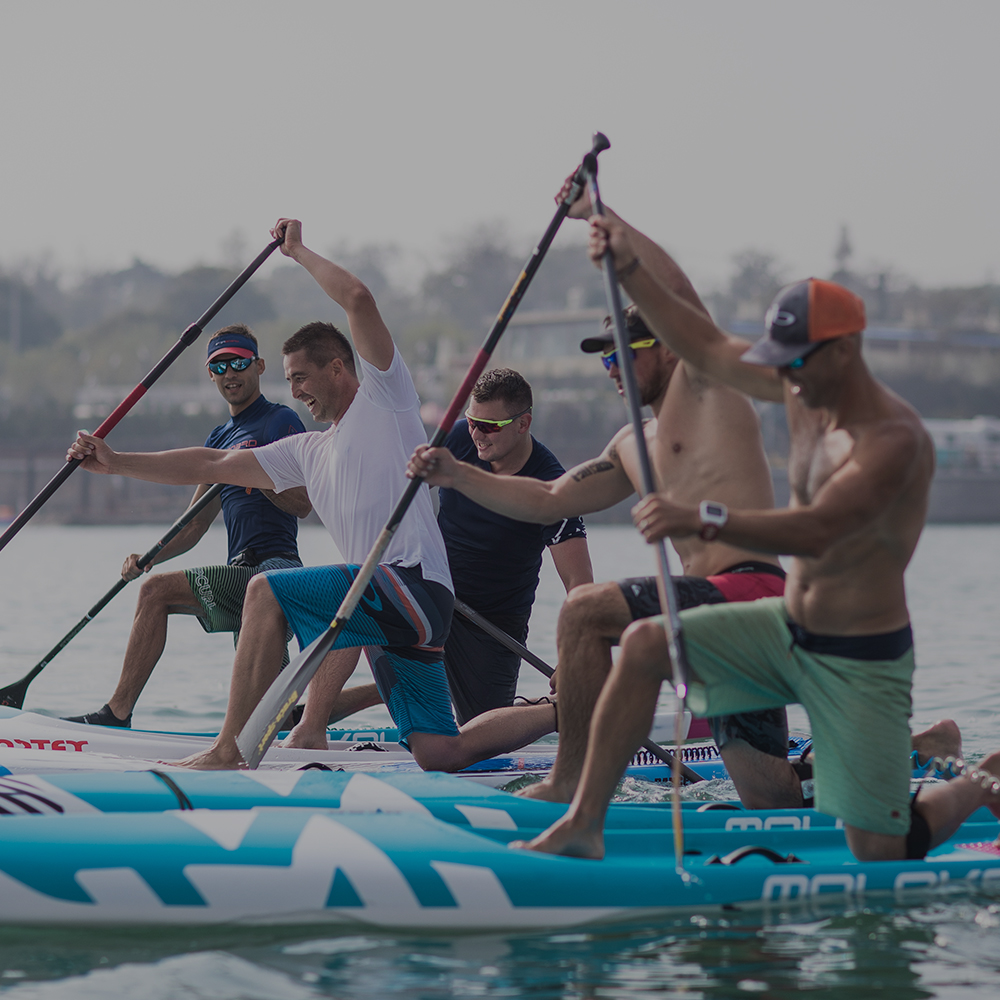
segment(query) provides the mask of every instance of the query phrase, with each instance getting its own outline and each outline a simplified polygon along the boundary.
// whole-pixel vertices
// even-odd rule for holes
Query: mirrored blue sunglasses
[[[229,368],[234,372],[241,372],[248,368],[257,358],[233,358],[233,359],[209,362],[207,366],[211,372],[217,375],[224,375]]]

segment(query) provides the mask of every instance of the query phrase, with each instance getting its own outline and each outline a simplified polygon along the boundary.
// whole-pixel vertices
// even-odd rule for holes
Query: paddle
[[[174,345],[93,433],[95,437],[103,438],[107,435],[186,348],[195,341],[215,315],[220,311],[283,240],[275,239],[243,270],[197,321],[188,326]],[[14,520],[0,536],[0,552],[9,542],[82,463],[68,459],[66,463]]]
[[[641,498],[655,491],[656,486],[646,443],[641,411],[641,402],[630,351],[630,342],[625,324],[613,253],[609,245],[603,257],[602,270],[609,309],[613,322],[613,332],[618,364],[631,421],[640,467]],[[677,605],[677,600],[670,572],[665,541],[661,539],[656,546],[658,572],[657,583],[661,609],[664,613],[668,652],[673,669],[673,685],[676,697],[675,715],[677,728],[674,741],[679,745],[681,741],[681,727],[688,669]],[[678,870],[683,872],[683,831],[679,792],[681,775],[679,767],[680,761],[674,759],[672,809],[675,857]],[[604,215],[597,178],[598,168],[597,158],[589,153],[584,163],[594,214]]]
[[[423,479],[415,478],[410,481],[343,600],[327,631],[311,643],[272,683],[238,735],[236,742],[241,755],[250,768],[255,768],[279,730],[279,724],[302,696],[307,685],[334,644],[343,625],[348,621],[408,508],[423,483]],[[442,445],[525,293],[572,204],[579,196],[586,179],[582,165],[574,174],[571,188],[513,286],[490,331],[429,443],[434,448]],[[596,133],[591,151],[587,155],[593,159],[611,144],[601,133]]]
[[[51,661],[130,581],[121,578],[53,648],[20,680],[0,689],[0,705],[21,709],[29,684]],[[137,560],[137,568],[144,569],[176,535],[188,525],[192,519],[219,495],[225,484],[216,484],[209,489],[178,518],[163,537],[148,551]]]
[[[456,599],[454,605],[456,611],[475,624],[486,633],[515,653],[546,676],[551,677],[555,672],[552,667],[522,644],[479,614],[463,602]],[[672,765],[679,764],[682,776],[690,782],[701,782],[703,778],[654,741],[648,740],[642,743],[642,747],[666,764]]]

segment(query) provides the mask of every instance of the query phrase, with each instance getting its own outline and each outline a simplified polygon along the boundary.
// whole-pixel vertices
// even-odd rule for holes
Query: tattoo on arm
[[[597,460],[584,466],[572,475],[572,479],[577,482],[595,474],[612,470],[616,467],[613,462],[601,460]]]

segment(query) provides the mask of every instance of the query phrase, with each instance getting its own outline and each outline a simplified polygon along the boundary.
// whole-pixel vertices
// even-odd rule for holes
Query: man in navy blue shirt
[[[297,487],[281,493],[226,485],[218,498],[207,506],[144,568],[146,572],[155,564],[186,552],[196,544],[222,509],[228,534],[228,564],[152,575],[142,583],[118,687],[101,710],[68,720],[97,725],[130,727],[132,709],[164,650],[169,614],[194,614],[206,632],[231,631],[238,638],[245,589],[253,575],[265,570],[302,566],[297,549],[297,519],[307,516],[312,508],[304,487]],[[266,368],[253,333],[243,324],[234,324],[218,331],[208,344],[208,374],[227,403],[232,417],[212,431],[204,445],[219,449],[254,448],[305,430],[299,416],[289,407],[267,401],[260,392],[260,377]],[[121,576],[129,581],[143,574],[136,563],[141,556],[133,553],[125,560]],[[208,484],[197,487],[192,503],[210,488]]]
[[[521,642],[525,642],[544,549],[548,549],[566,590],[593,580],[583,521],[575,516],[545,526],[512,519],[479,505],[454,489],[441,489],[439,518],[457,597],[495,625]],[[456,458],[499,476],[519,476],[547,481],[558,479],[565,471],[550,450],[530,435],[532,396],[530,385],[517,371],[505,367],[485,372],[475,384],[465,421],[458,421],[444,443]],[[513,704],[521,658],[457,613],[445,647],[445,665],[459,724],[486,711]]]

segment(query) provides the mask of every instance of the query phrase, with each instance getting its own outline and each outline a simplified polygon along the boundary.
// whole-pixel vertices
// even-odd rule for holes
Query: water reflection
[[[160,1000],[194,996],[225,1000],[298,1000],[305,997],[372,998],[530,997],[536,1000],[563,998],[729,998],[746,995],[783,999],[807,991],[811,997],[850,1000],[878,995],[881,1000],[908,1000],[944,996],[975,1000],[995,997],[1000,974],[1000,952],[996,947],[1000,908],[997,898],[964,891],[953,898],[908,895],[905,907],[889,897],[846,908],[833,902],[699,913],[553,934],[442,936],[394,935],[355,931],[339,935],[326,928],[274,930],[247,928],[197,932],[19,930],[0,933],[0,991],[11,998],[142,997]]]

